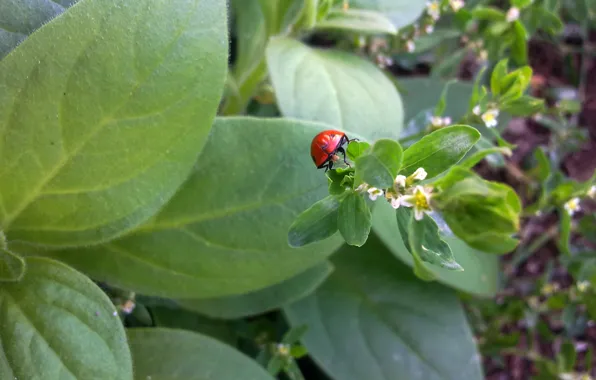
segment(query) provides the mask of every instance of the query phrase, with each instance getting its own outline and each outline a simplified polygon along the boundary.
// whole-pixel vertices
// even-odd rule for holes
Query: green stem
[[[243,113],[248,105],[251,99],[257,90],[261,82],[265,79],[267,72],[267,68],[264,56],[261,61],[243,81],[237,84],[237,93],[233,96],[229,96],[226,100],[221,113],[226,116],[235,115]]]

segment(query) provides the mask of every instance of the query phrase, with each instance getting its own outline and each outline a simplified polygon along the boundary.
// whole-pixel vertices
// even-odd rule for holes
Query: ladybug
[[[345,133],[338,130],[325,130],[316,135],[311,142],[311,156],[318,169],[326,168],[326,171],[332,169],[333,163],[340,159],[337,155],[338,151],[343,154],[343,160],[346,165],[351,166],[346,160],[346,153],[343,147],[346,144],[357,139],[350,140]]]

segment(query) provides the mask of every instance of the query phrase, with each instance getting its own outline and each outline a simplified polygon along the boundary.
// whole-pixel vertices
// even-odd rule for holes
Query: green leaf
[[[415,39],[415,49],[413,54],[419,54],[425,52],[434,48],[446,42],[446,41],[458,38],[462,35],[462,32],[459,30],[451,28],[438,28],[432,32],[434,33],[420,36]]]
[[[449,88],[452,84],[458,82],[455,80],[449,80],[445,85],[441,93],[441,95],[437,104],[435,108],[435,110],[434,114],[437,116],[441,116],[446,109],[447,105],[447,97]]]
[[[20,282],[3,283],[0,289],[0,302],[2,306],[0,314],[0,340],[2,344],[0,351],[0,374],[2,379],[38,379],[41,373],[44,380],[63,379],[118,379],[127,380],[132,378],[132,363],[123,327],[111,300],[88,278],[63,264],[44,258],[27,258],[27,272]]]
[[[337,221],[339,231],[347,244],[355,246],[362,246],[367,240],[372,225],[371,218],[371,212],[362,194],[354,192],[350,192],[347,196],[342,199],[340,203]]]
[[[560,208],[559,212],[560,218],[559,224],[560,234],[558,239],[557,244],[559,248],[565,255],[569,256],[571,255],[570,246],[570,242],[572,226],[572,220],[571,216],[564,208]]]
[[[372,237],[363,248],[344,247],[333,259],[336,270],[315,293],[285,308],[285,313],[292,326],[306,324],[309,328],[302,341],[313,358],[331,378],[347,380],[366,380],[457,379],[478,380],[483,379],[479,356],[463,310],[454,292],[438,284],[421,282],[412,275],[409,269],[395,260],[378,239]]]
[[[511,6],[518,7],[516,8],[522,9],[527,7],[533,3],[533,0],[510,0]]]
[[[402,28],[411,24],[419,18],[425,9],[426,5],[425,1],[397,0],[349,0],[350,8],[368,9],[371,10],[378,11],[384,14],[393,22],[394,26],[398,29]]]
[[[495,66],[492,73],[490,82],[491,84],[491,91],[494,96],[498,97],[501,92],[501,82],[508,72],[508,59],[501,59]]]
[[[410,209],[403,207],[396,210],[395,212],[397,224],[401,239],[407,251],[411,256],[415,275],[419,278],[425,281],[434,281],[437,277],[424,263],[419,254],[420,249],[412,249],[410,242],[410,227],[412,214]]]
[[[326,239],[330,237],[336,233],[338,229],[338,210],[340,206],[339,200],[334,196],[327,196],[327,197],[315,203],[309,208],[300,214],[291,225],[288,232],[288,244],[293,247],[300,247]]]
[[[497,292],[497,279],[499,271],[498,256],[484,253],[469,247],[462,241],[444,229],[443,225],[439,224],[441,238],[447,242],[451,248],[455,259],[465,270],[464,272],[451,271],[444,268],[432,267],[428,268],[440,282],[469,293],[485,297],[492,297]],[[381,239],[395,256],[403,262],[410,266],[414,266],[413,258],[401,234],[397,233],[399,229],[396,218],[396,211],[387,203],[377,204],[373,216],[373,230]]]
[[[0,128],[3,145],[0,149],[0,222],[9,240],[17,240],[45,246],[74,246],[102,242],[120,235],[145,221],[159,210],[187,177],[208,135],[222,92],[227,67],[226,4],[217,0],[196,2],[160,0],[149,2],[125,0],[89,1],[82,2],[34,33],[0,62]]]
[[[333,270],[333,266],[327,262],[323,262],[285,281],[257,291],[229,297],[196,300],[188,299],[177,300],[179,304],[188,309],[214,318],[231,319],[250,317],[268,312],[298,300],[313,292],[328,276]]]
[[[472,15],[474,19],[479,20],[485,20],[493,22],[505,21],[506,17],[505,13],[499,9],[492,7],[480,6],[476,6],[472,11]]]
[[[316,25],[316,29],[336,29],[368,34],[390,34],[395,35],[398,31],[391,21],[380,12],[356,9],[349,9],[345,11],[340,9],[332,9],[328,14],[326,19],[319,21]]]
[[[289,38],[275,38],[270,41],[267,51],[267,63],[279,106],[284,116],[289,117],[324,122],[352,134],[358,135],[372,141],[382,137],[397,138],[403,125],[403,113],[401,97],[390,80],[372,63],[354,55],[338,51],[311,48],[300,42]]]
[[[407,176],[411,174],[417,169],[421,167],[426,170],[428,179],[435,177],[451,167],[461,160],[480,138],[480,133],[475,129],[471,127],[462,125],[448,127],[442,128],[426,136],[405,150],[404,154],[403,163],[400,173]]]
[[[127,330],[135,368],[135,379],[142,380],[150,379],[187,380],[202,380],[206,379],[229,380],[242,378],[244,380],[270,380],[274,379],[254,361],[242,353],[225,344],[214,339],[200,334],[182,330],[159,328],[135,328]]]
[[[404,209],[405,212],[410,214],[410,221],[408,230],[409,240],[409,248],[413,251],[424,261],[450,270],[459,271],[465,270],[455,260],[452,252],[449,246],[439,235],[439,229],[436,222],[429,215],[424,215],[423,219],[419,221],[415,220],[413,213],[411,209]]]
[[[513,21],[513,31],[514,39],[510,51],[511,56],[515,63],[519,65],[523,65],[527,64],[528,60],[528,42],[527,44],[528,35],[526,30],[523,24],[519,20]]]
[[[371,150],[365,154],[360,156],[356,161],[356,185],[365,182],[371,186],[383,189],[391,187],[397,174],[401,167],[403,154],[402,149],[398,142],[388,139],[381,139],[376,141]]]
[[[299,249],[288,247],[288,230],[297,215],[327,195],[327,180],[323,171],[315,168],[307,151],[313,136],[329,127],[324,125],[294,120],[236,117],[217,119],[211,131],[210,137],[191,175],[168,204],[148,223],[122,238],[97,246],[39,253],[58,258],[84,271],[94,278],[141,294],[177,298],[210,298],[245,293],[269,286],[291,277],[324,260],[342,244],[339,236]],[[16,252],[26,253],[31,247],[18,246],[16,241],[10,248]]]
[[[530,116],[545,110],[545,100],[526,95],[522,95],[522,96],[514,100],[503,103],[501,106],[502,111],[506,112],[514,116]]]
[[[63,0],[59,1],[43,0],[5,0],[0,5],[0,60],[20,43],[29,35],[42,26],[65,11],[69,7],[79,0]]]
[[[512,155],[512,150],[507,147],[500,147],[492,146],[492,144],[482,137],[481,139],[476,147],[478,149],[481,142],[489,144],[487,148],[479,149],[474,153],[464,160],[458,164],[458,166],[469,169],[471,169],[477,164],[484,159],[487,158],[487,161],[492,162],[496,162],[503,161],[501,157],[494,158],[493,155],[500,154],[508,157]]]
[[[353,161],[354,161],[363,154],[366,150],[370,148],[370,144],[366,142],[353,141],[349,143],[349,144],[346,152],[349,159]]]

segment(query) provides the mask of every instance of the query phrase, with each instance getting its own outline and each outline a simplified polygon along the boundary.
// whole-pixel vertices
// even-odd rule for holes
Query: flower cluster
[[[427,172],[422,168],[418,168],[414,173],[407,177],[403,175],[398,175],[395,179],[392,188],[384,190],[375,187],[371,187],[367,184],[362,184],[355,190],[359,192],[367,192],[370,199],[374,201],[383,196],[395,210],[402,206],[414,208],[415,220],[421,220],[425,213],[429,213],[433,211],[430,204],[433,189],[432,186],[427,186],[415,185],[415,183],[424,180],[427,176]]]

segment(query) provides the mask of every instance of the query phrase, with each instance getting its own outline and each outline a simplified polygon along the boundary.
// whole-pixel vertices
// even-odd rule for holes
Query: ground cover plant
[[[593,27],[596,17],[594,0],[428,0],[0,0],[0,379],[530,379],[588,379],[594,376],[592,351],[596,340],[596,137]]]

